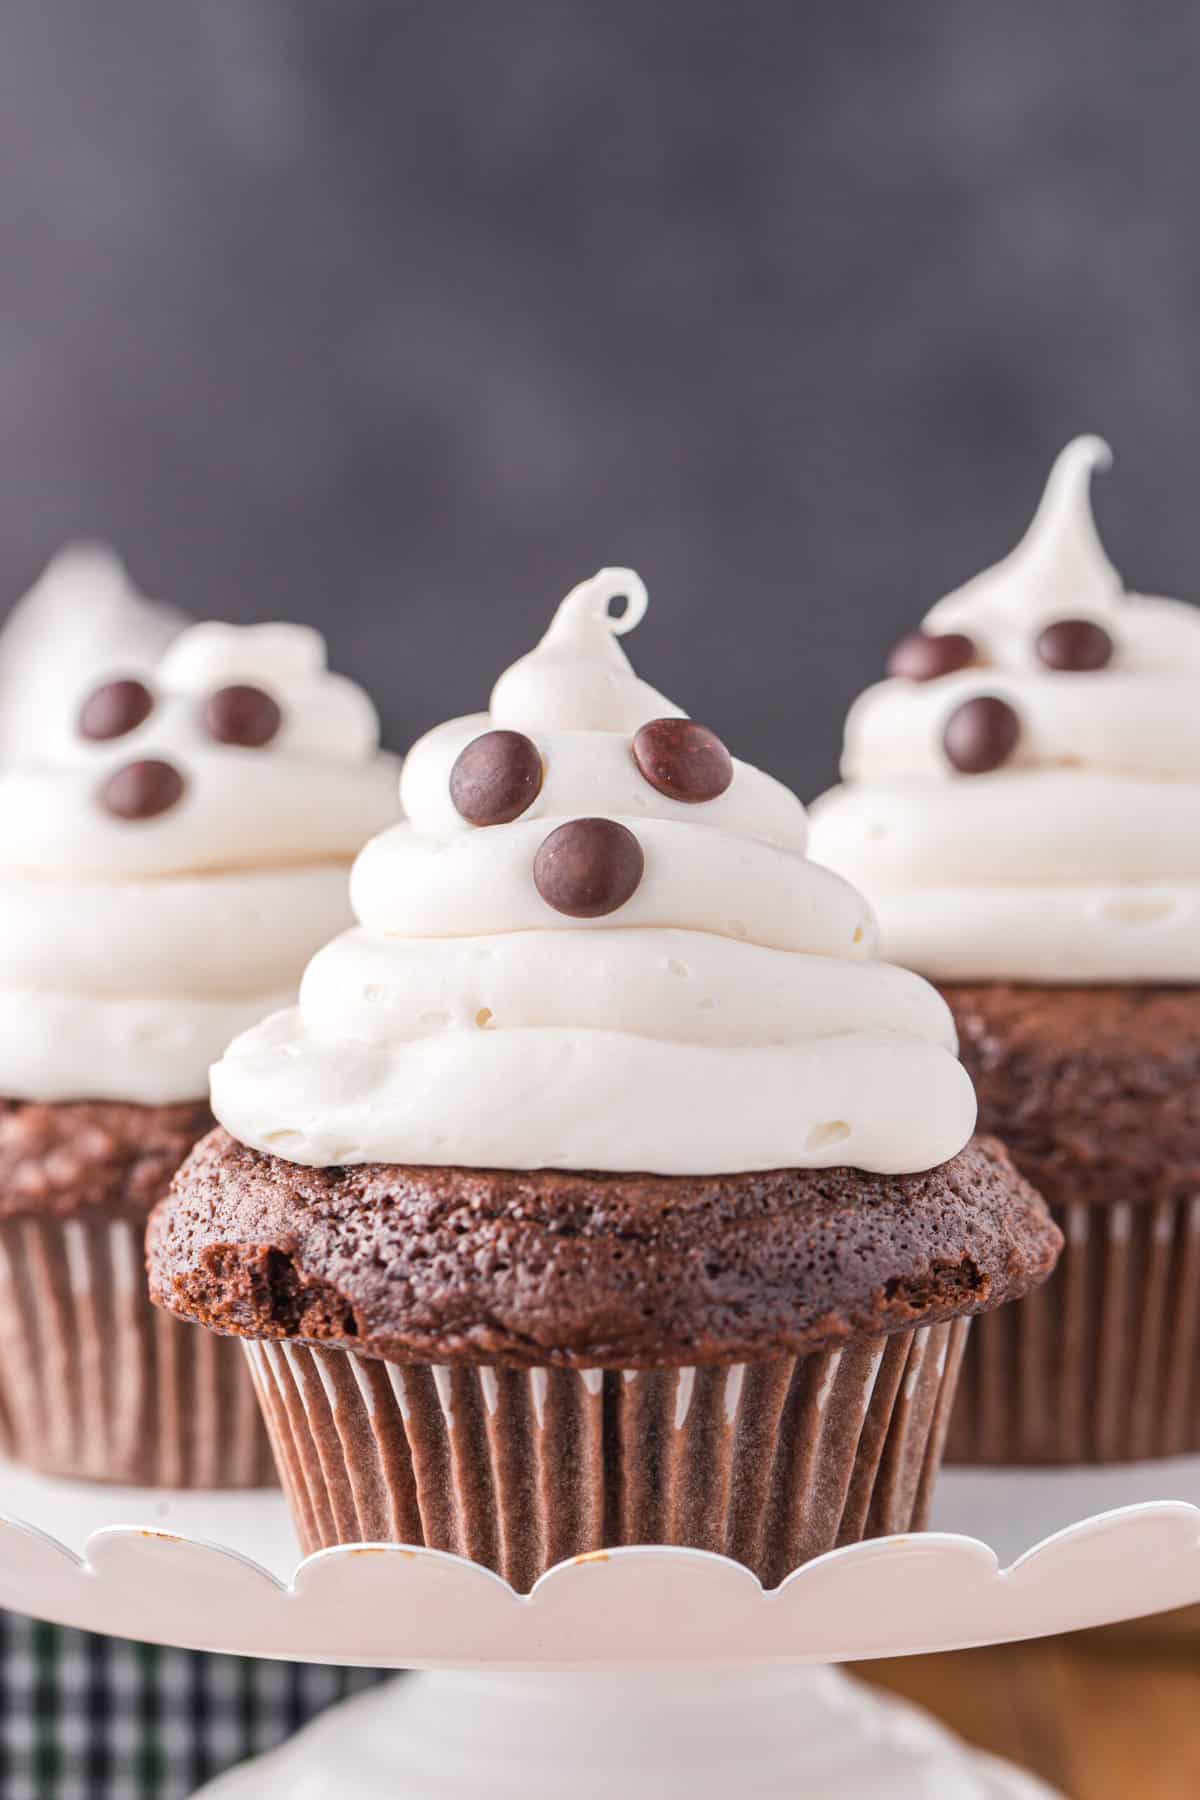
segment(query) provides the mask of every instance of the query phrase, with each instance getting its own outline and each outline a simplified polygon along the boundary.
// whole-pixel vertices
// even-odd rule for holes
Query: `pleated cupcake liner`
[[[1056,1272],[1038,1292],[978,1319],[967,1351],[947,1446],[947,1461],[990,1464],[1102,1464],[1200,1453],[1200,1196],[1180,1202],[1051,1207],[1066,1241]]]
[[[239,1346],[152,1308],[145,1284],[142,1224],[126,1220],[24,1218],[0,1222],[0,1450],[22,1463],[55,1476],[172,1488],[251,1487],[275,1483],[270,1447]]]
[[[868,1537],[921,1528],[927,1517],[968,1323],[959,1320],[804,1357],[725,1367],[658,1370],[489,1369],[470,1366],[397,1365],[338,1348],[266,1341],[244,1344],[304,1552],[338,1544],[396,1542],[454,1552],[497,1571],[520,1592],[563,1559],[626,1544],[682,1544],[725,1554],[748,1566],[770,1587],[814,1555]]]

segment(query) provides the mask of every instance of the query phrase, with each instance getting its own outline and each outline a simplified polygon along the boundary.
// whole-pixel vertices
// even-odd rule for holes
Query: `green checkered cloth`
[[[0,1797],[4,1800],[182,1800],[225,1768],[278,1744],[328,1705],[378,1682],[383,1673],[195,1653],[127,1642],[70,1630],[0,1612]]]

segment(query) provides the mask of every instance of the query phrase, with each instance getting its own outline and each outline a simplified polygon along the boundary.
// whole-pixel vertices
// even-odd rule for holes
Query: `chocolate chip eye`
[[[512,822],[532,805],[543,785],[544,767],[536,744],[528,737],[513,730],[493,730],[474,739],[460,752],[451,772],[449,785],[451,800],[459,814],[471,824],[482,827]]]
[[[282,723],[282,711],[271,695],[252,685],[234,684],[216,691],[206,699],[203,711],[203,722],[210,736],[218,742],[232,746],[251,748],[262,748],[276,736]]]
[[[996,696],[978,695],[964,702],[951,713],[944,730],[943,745],[947,759],[955,769],[964,774],[978,774],[990,772],[1000,767],[1015,749],[1020,737],[1020,723],[1017,713],[1008,702]]]
[[[637,767],[647,782],[660,793],[684,803],[701,803],[715,799],[730,787],[734,772],[732,759],[725,745],[711,730],[688,719],[668,718],[649,722],[641,727],[633,739],[632,750]]]
[[[116,817],[131,821],[150,819],[168,810],[182,798],[185,784],[182,777],[173,765],[161,760],[145,759],[128,763],[114,772],[100,788],[99,799],[105,809]]]
[[[644,872],[644,854],[636,836],[620,823],[600,817],[570,821],[549,834],[535,856],[533,871],[535,885],[543,900],[558,912],[576,918],[593,918],[610,914],[625,904],[637,890]]]
[[[148,718],[154,707],[154,697],[143,683],[134,679],[123,679],[106,683],[95,689],[84,702],[78,715],[77,728],[81,737],[92,741],[107,741],[131,733]]]
[[[1091,672],[1106,668],[1114,653],[1113,639],[1101,625],[1087,619],[1063,619],[1048,625],[1039,635],[1036,644],[1037,654],[1043,664],[1057,672]]]
[[[976,656],[976,647],[968,636],[958,633],[935,634],[917,631],[901,639],[890,655],[887,667],[889,675],[917,682],[933,680],[971,665]]]

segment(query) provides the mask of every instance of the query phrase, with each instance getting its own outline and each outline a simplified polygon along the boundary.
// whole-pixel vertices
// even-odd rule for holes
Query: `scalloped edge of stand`
[[[720,1556],[662,1545],[613,1549],[557,1566],[523,1597],[492,1573],[453,1555],[393,1545],[352,1546],[322,1551],[300,1563],[290,1586],[238,1550],[155,1528],[110,1527],[91,1534],[81,1556],[33,1525],[7,1518],[0,1525],[0,1604],[53,1621],[119,1636],[199,1649],[300,1660],[402,1667],[579,1668],[848,1660],[934,1651],[1041,1636],[1167,1610],[1200,1599],[1200,1510],[1188,1503],[1140,1504],[1079,1522],[1038,1544],[1006,1569],[979,1540],[934,1532],[874,1540],[829,1553],[797,1570],[777,1589],[766,1593],[748,1570]]]

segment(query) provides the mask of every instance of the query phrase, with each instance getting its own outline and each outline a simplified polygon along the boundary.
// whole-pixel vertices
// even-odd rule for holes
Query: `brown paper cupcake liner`
[[[946,1449],[948,1461],[994,1464],[1110,1463],[1200,1452],[1200,1196],[1181,1202],[1051,1207],[1067,1241],[1056,1272],[1040,1290],[977,1320],[967,1351]]]
[[[127,1220],[85,1220],[13,1219],[0,1223],[0,1449],[24,1464],[57,1476],[161,1487],[247,1487],[274,1483],[269,1446],[239,1345],[159,1312],[149,1304],[143,1265],[143,1227]]]
[[[770,1587],[801,1563],[825,1551],[872,1536],[919,1528],[925,1522],[968,1324],[960,1320],[800,1358],[718,1368],[588,1371],[397,1365],[342,1350],[285,1342],[250,1342],[245,1347],[304,1551],[350,1542],[398,1542],[454,1552],[497,1571],[521,1592],[560,1560],[618,1545],[644,1543],[687,1545],[725,1554],[747,1565]]]

